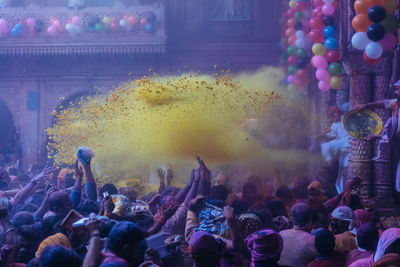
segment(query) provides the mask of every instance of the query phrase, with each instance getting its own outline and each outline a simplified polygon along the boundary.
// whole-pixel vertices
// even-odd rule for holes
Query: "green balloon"
[[[287,49],[287,54],[289,55],[293,55],[297,52],[297,48],[294,46],[289,46]]]
[[[399,23],[399,22],[396,17],[392,15],[388,15],[381,23],[384,27],[385,28],[385,32],[388,33],[396,31],[398,27]]]
[[[298,70],[299,69],[295,66],[289,66],[288,69],[288,73],[292,75],[296,74]]]
[[[306,50],[302,48],[298,49],[296,53],[299,58],[304,58],[307,54]]]
[[[304,16],[305,15],[301,12],[297,12],[294,14],[294,18],[297,20],[301,20]]]
[[[288,54],[286,52],[282,52],[281,54],[281,58],[287,59],[288,58]]]
[[[328,71],[330,75],[334,76],[338,76],[341,75],[342,71],[342,65],[338,63],[331,63],[328,67]]]
[[[94,28],[96,32],[101,32],[102,30],[102,25],[99,23],[97,23]]]
[[[282,58],[280,61],[280,65],[283,66],[287,65],[287,59]]]
[[[106,32],[110,32],[111,30],[110,24],[104,24],[103,28],[104,26],[104,31]]]

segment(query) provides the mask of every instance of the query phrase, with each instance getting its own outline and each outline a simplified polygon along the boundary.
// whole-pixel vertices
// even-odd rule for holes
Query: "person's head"
[[[303,177],[295,177],[291,183],[290,182],[289,188],[293,193],[294,197],[297,199],[306,199],[307,197],[307,188],[309,184],[309,180],[307,178]]]
[[[195,263],[195,267],[214,267],[219,266],[219,262],[221,255],[221,246],[214,237],[214,236],[204,231],[198,231],[193,234],[190,239],[189,244],[189,251]]]
[[[286,204],[292,201],[293,197],[292,193],[287,186],[280,186],[277,190],[275,194],[275,197],[280,200],[284,202]]]
[[[66,215],[72,208],[72,203],[69,196],[67,192],[63,191],[56,191],[51,194],[49,198],[49,210],[57,214],[64,215]]]
[[[118,256],[124,259],[132,265],[138,261],[139,257],[139,242],[144,239],[144,234],[137,225],[131,222],[122,221],[115,224],[111,230],[109,235],[108,246],[109,250],[110,250]]]
[[[244,238],[246,238],[251,234],[264,228],[265,228],[265,225],[263,221],[259,215],[255,213],[243,213],[237,218],[238,229]]]
[[[366,223],[361,225],[357,228],[356,242],[359,248],[370,251],[375,251],[379,238],[379,234],[378,230],[373,223]]]
[[[355,217],[354,213],[352,209],[346,206],[341,206],[337,208],[332,212],[331,225],[332,229],[335,234],[340,234],[346,231],[355,231]]]
[[[322,204],[326,199],[325,194],[325,190],[321,182],[317,181],[313,181],[315,182],[310,183],[307,188],[307,192],[310,205],[313,210],[319,209]]]
[[[99,195],[100,199],[103,199],[104,197],[104,193],[108,192],[108,195],[114,195],[118,194],[118,191],[114,184],[108,183],[108,184],[104,184],[100,189],[99,191]]]
[[[271,212],[273,218],[280,216],[287,216],[285,207],[283,202],[279,200],[271,200],[267,202],[266,206]]]
[[[383,232],[379,239],[376,251],[374,255],[374,262],[376,262],[382,258],[386,252],[387,249],[400,238],[400,228],[393,227],[388,229]]]
[[[30,261],[31,259],[35,257],[35,253],[37,246],[39,238],[39,235],[37,230],[35,226],[33,225],[24,225],[19,228],[18,229],[16,234],[17,238],[17,253],[16,257],[18,262],[26,263]]]
[[[311,210],[310,206],[306,203],[304,202],[300,202],[292,206],[291,211],[292,216],[293,220],[293,224],[298,227],[307,228],[310,226],[311,222]],[[310,230],[308,229],[307,229],[305,230]]]
[[[11,220],[11,224],[12,224],[14,228],[18,228],[24,225],[33,225],[34,223],[34,219],[32,213],[31,213],[27,211],[21,211],[23,212],[19,212],[14,215]]]
[[[226,199],[229,193],[229,190],[225,187],[227,186],[222,185],[218,185],[211,188],[211,198],[217,200],[226,201]]]
[[[329,113],[330,117],[333,122],[337,122],[341,119],[340,118],[343,114],[342,110],[338,107],[334,106],[329,108]]]
[[[51,247],[59,245],[64,247],[68,249],[70,249],[72,248],[71,244],[69,240],[65,235],[61,233],[57,233],[48,237],[41,242],[36,252],[36,257],[41,257],[41,255],[43,252],[47,247]]]
[[[268,264],[275,264],[279,261],[283,246],[283,242],[282,238],[279,234],[274,231],[270,229],[265,229],[254,233],[249,236],[246,240],[247,247],[250,253],[252,258],[252,262],[255,264],[259,263]]]
[[[335,239],[334,235],[328,230],[323,228],[315,233],[315,247],[318,251],[320,255],[321,256],[326,257],[331,255],[334,254],[335,243]]]
[[[78,211],[83,215],[85,216],[89,216],[92,213],[97,214],[99,211],[99,207],[96,202],[88,199],[83,199],[85,200],[82,200],[78,207]]]
[[[9,214],[11,211],[11,204],[9,199],[4,197],[0,197],[0,220],[4,220],[4,219],[8,218]]]
[[[251,204],[256,200],[257,194],[257,187],[254,183],[250,182],[248,182],[243,185],[242,194],[242,196],[243,200],[249,202],[247,203]]]
[[[40,257],[39,263],[39,267],[55,267],[53,266],[62,267],[81,267],[82,262],[79,256],[72,250],[60,245],[50,246],[45,248],[42,253]]]

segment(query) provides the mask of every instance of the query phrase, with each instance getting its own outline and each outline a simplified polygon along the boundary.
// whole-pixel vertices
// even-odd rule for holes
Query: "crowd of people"
[[[100,185],[93,176],[90,159],[82,160],[78,158],[74,167],[74,175],[48,167],[32,177],[0,167],[0,245],[0,266],[79,267],[178,266],[211,267],[235,266],[274,267],[278,266],[309,267],[365,267],[400,266],[400,228],[383,229],[375,212],[364,209],[356,193],[360,181],[356,178],[348,182],[342,193],[330,197],[321,182],[296,177],[288,186],[279,186],[271,196],[263,194],[264,180],[257,176],[245,177],[241,192],[231,192],[229,180],[213,176],[204,162],[198,158],[199,167],[191,172],[187,184],[181,188],[173,187],[173,176],[170,171],[158,170],[160,181],[159,191],[147,194],[138,199],[138,193],[131,188],[117,188],[112,184]]]

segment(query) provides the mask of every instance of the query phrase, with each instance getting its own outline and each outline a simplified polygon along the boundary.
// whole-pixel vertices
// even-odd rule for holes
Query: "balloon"
[[[386,13],[387,14],[391,14],[389,15],[395,14],[393,13],[397,10],[398,6],[398,0],[385,0],[383,4],[384,9],[385,7]]]
[[[335,10],[333,6],[330,4],[327,4],[323,5],[322,9],[321,9],[324,15],[331,15],[333,14]]]
[[[73,25],[77,25],[80,24],[81,21],[79,16],[76,16],[72,17],[72,23]]]
[[[325,69],[326,68],[328,64],[326,59],[322,56],[314,56],[312,60],[313,64],[316,68],[323,69]]]
[[[328,26],[324,28],[323,33],[326,38],[333,37],[335,36],[336,32],[336,31],[332,26]]]
[[[297,65],[298,68],[301,69],[305,68],[310,62],[310,58],[307,56],[304,57],[299,59]]]
[[[296,37],[299,38],[304,38],[305,36],[305,35],[304,31],[302,31],[300,30],[296,32]]]
[[[296,75],[289,75],[287,79],[289,83],[294,84],[298,83],[299,79]]]
[[[363,56],[365,61],[369,64],[374,64],[378,63],[381,59],[381,57],[380,57],[376,59],[369,58],[366,54],[366,53],[364,50]]]
[[[297,48],[305,48],[306,44],[306,43],[305,39],[301,38],[300,38],[296,40],[295,45]]]
[[[304,69],[299,69],[296,75],[301,78],[304,79],[308,77],[309,75],[308,70],[303,68]]]
[[[305,58],[303,57],[307,56],[307,51],[304,49],[297,49],[296,55],[297,53],[298,58]]]
[[[20,32],[20,30],[19,30],[14,27],[11,31],[12,32],[10,32],[12,36],[18,36]]]
[[[303,26],[302,22],[298,21],[294,24],[294,29],[297,31],[302,29],[303,27]]]
[[[371,7],[370,8],[368,11],[368,17],[372,22],[377,23],[381,22],[386,16],[386,12],[384,8],[385,7],[383,7],[379,5],[375,5]]]
[[[289,66],[288,69],[288,73],[294,75],[298,70],[299,69],[295,66]]]
[[[140,24],[142,25],[146,25],[147,23],[147,19],[148,18],[144,17],[140,19]],[[293,27],[293,29],[293,34],[295,31]]]
[[[43,22],[41,20],[37,20],[39,21],[36,21],[36,25],[34,26],[34,30],[38,33],[42,31],[43,29]]]
[[[312,42],[317,43],[322,43],[324,41],[324,37],[322,33],[318,30],[313,30],[309,33],[309,37]]]
[[[359,32],[366,32],[368,28],[368,26],[372,24],[372,22],[371,22],[366,14],[359,14],[355,16],[352,21],[352,25],[355,30]]]
[[[297,52],[297,48],[294,46],[289,46],[287,49],[287,54],[289,55],[293,55]]]
[[[111,23],[111,21],[109,17],[107,16],[105,16],[102,21],[103,21],[103,23],[107,25]]]
[[[54,22],[52,24],[55,28],[59,28],[57,27],[61,26],[61,24],[59,20],[54,20]]]
[[[19,24],[16,24],[14,28],[19,32],[21,31],[23,27],[22,24],[18,23]]]
[[[68,32],[72,32],[74,28],[74,25],[71,23],[67,23],[69,24],[66,24],[65,28]]]
[[[365,49],[369,42],[370,42],[366,33],[364,32],[358,32],[354,34],[351,40],[352,44],[353,47],[359,50],[365,50]]]
[[[65,30],[65,28],[61,25],[57,27],[56,30],[58,33],[63,33]]]
[[[338,51],[336,50],[330,50],[326,53],[325,57],[326,59],[329,63],[333,63],[339,61],[340,57],[340,55]]]
[[[374,23],[369,26],[367,30],[367,35],[369,39],[376,42],[381,40],[384,36],[385,35],[385,31],[384,27],[380,24],[378,23]]]
[[[338,47],[338,43],[335,38],[330,37],[325,40],[324,45],[327,49],[332,50],[337,49]]]
[[[94,28],[96,32],[101,32],[102,30],[102,25],[100,23],[96,23],[96,24]]]
[[[315,55],[320,56],[325,56],[326,52],[326,48],[321,44],[317,43],[312,46],[312,51]]]
[[[389,15],[380,23],[384,26],[386,34],[387,33],[394,32],[396,30],[397,30],[399,23],[396,17],[397,16]]]
[[[355,11],[359,14],[367,14],[368,12],[369,7],[366,3],[366,1],[361,0],[357,0],[356,2],[355,0],[354,7]]]
[[[147,14],[147,22],[151,23],[155,23],[157,19],[157,17],[155,13],[151,11]]]
[[[330,88],[330,86],[329,81],[319,81],[318,83],[318,87],[321,91],[325,92],[329,90]]]
[[[298,62],[298,57],[294,55],[293,56],[289,56],[287,61],[289,65],[296,65]]]
[[[296,23],[296,20],[294,18],[290,18],[287,22],[287,26],[290,27],[294,27]]]
[[[342,78],[341,77],[333,76],[331,77],[330,78],[329,83],[331,88],[334,89],[338,89],[342,88],[343,84]]]
[[[119,27],[118,23],[114,22],[113,21],[110,25],[111,30],[114,31],[116,31],[120,28]]]
[[[305,3],[301,1],[296,1],[295,6],[294,4],[294,9],[298,11],[302,11],[305,7]]]
[[[122,19],[121,19],[119,23],[119,25],[123,28],[125,28],[128,24],[126,20]]]
[[[377,59],[381,57],[383,53],[383,48],[381,44],[377,42],[370,42],[367,46],[365,50],[366,56],[372,59]]]
[[[330,78],[328,71],[325,69],[317,69],[316,74],[315,73],[316,78],[320,81],[325,81],[329,80],[329,76]]]
[[[335,24],[335,19],[332,15],[328,15],[323,18],[323,22],[325,26],[331,26]]]
[[[331,63],[330,65],[329,63],[328,70],[329,74],[333,76],[337,76],[341,75],[342,71],[342,65],[338,63]]]
[[[27,21],[27,25],[30,27],[34,27],[35,25],[35,20],[32,18],[28,18]]]
[[[294,18],[299,21],[299,20],[303,19],[304,15],[302,12],[297,12],[294,14]]]
[[[297,39],[295,36],[290,36],[288,40],[289,45],[294,46]]]
[[[313,29],[322,29],[323,27],[323,21],[319,19],[315,18],[311,18],[309,22],[309,26]]]
[[[138,18],[135,16],[130,16],[129,15],[128,22],[130,25],[134,25],[138,23]]]
[[[395,35],[390,33],[387,33],[382,40],[379,41],[379,42],[382,46],[384,51],[388,51],[394,49],[396,45],[397,41],[397,39]]]
[[[47,33],[52,35],[53,34],[56,32],[56,28],[53,26],[49,26],[47,29]]]

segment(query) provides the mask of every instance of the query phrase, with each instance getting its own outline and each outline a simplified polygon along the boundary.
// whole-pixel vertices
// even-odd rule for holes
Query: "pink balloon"
[[[298,79],[299,80],[297,76],[293,75],[289,75],[288,78],[288,82],[292,84],[294,84],[298,83]]]
[[[289,9],[288,9],[287,13],[287,17],[290,18],[294,17],[294,15],[296,11],[292,8],[291,8]]]
[[[324,1],[322,0],[314,0],[314,6],[317,7],[324,5]]]
[[[322,11],[324,15],[331,15],[333,14],[335,10],[333,6],[334,5],[328,4],[324,4],[322,8]]]
[[[390,33],[387,33],[382,40],[379,41],[379,42],[382,46],[384,51],[388,51],[394,49],[396,45],[397,41],[397,39],[395,35]]]
[[[50,34],[54,34],[56,32],[56,28],[53,26],[49,26],[47,29],[47,33]]]
[[[61,25],[60,21],[59,20],[55,20],[52,25],[53,26],[56,28],[60,27]]]
[[[32,18],[28,18],[27,21],[27,25],[31,27],[34,27],[35,25],[35,20]]]
[[[72,17],[72,24],[77,25],[81,22],[79,21],[81,21],[79,16],[76,16]]]
[[[316,74],[316,78],[320,81],[328,81],[330,76],[327,70],[325,69],[317,69]]]
[[[298,57],[294,55],[293,56],[289,56],[288,59],[288,61],[287,61],[289,65],[296,65],[298,62]]]
[[[319,89],[324,92],[328,91],[330,88],[330,86],[329,81],[319,81],[318,86]]]
[[[328,63],[326,59],[322,56],[314,56],[312,61],[315,67],[319,69],[325,69],[327,67]]]
[[[119,28],[119,24],[114,22],[113,21],[110,25],[111,30],[113,31],[117,31]]]
[[[1,18],[0,21],[0,27],[7,26],[7,21],[6,23],[5,19]]]

